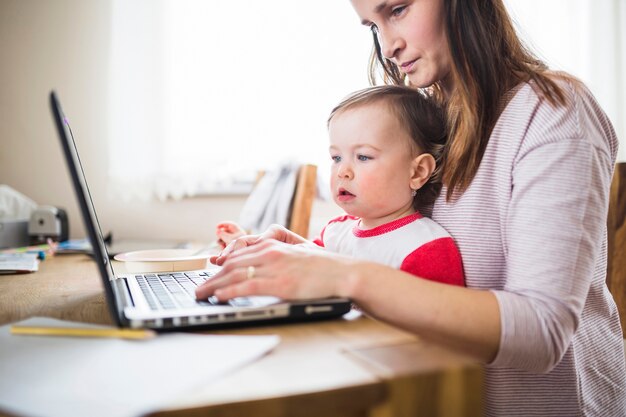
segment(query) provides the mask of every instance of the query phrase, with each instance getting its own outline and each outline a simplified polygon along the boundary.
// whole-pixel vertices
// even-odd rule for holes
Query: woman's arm
[[[491,362],[497,353],[500,339],[500,318],[499,309],[495,296],[489,291],[470,289],[417,278],[411,275],[376,264],[360,264],[347,281],[348,290],[344,292],[357,303],[364,311],[381,320],[417,334],[425,339],[473,357],[485,363]]]
[[[285,244],[272,240],[265,240],[232,253],[223,264],[223,269],[211,280],[199,287],[196,293],[200,300],[214,294],[222,300],[239,296],[256,295],[271,295],[286,299],[301,299],[337,296],[350,298],[367,313],[386,322],[417,334],[424,338],[471,356],[485,362],[491,361],[497,353],[500,337],[500,322],[498,305],[492,292],[462,288],[415,278],[411,275],[380,264],[359,261],[335,254]],[[255,266],[254,279],[246,279],[248,266]]]

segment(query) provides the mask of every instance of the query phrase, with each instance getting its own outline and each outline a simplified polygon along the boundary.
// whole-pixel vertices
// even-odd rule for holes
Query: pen
[[[36,251],[38,250],[29,250],[20,253],[35,254],[37,254],[37,258],[41,260],[45,260],[46,258],[46,252],[42,250]]]
[[[33,253],[37,254],[40,260],[45,260],[46,256],[53,256],[56,250],[57,244],[50,239],[48,239],[48,243],[39,245],[21,247],[5,249],[0,250],[0,253],[6,253],[10,254],[21,253]]]
[[[10,330],[12,334],[21,335],[57,336],[82,337],[118,338],[129,339],[146,339],[154,337],[157,334],[151,330],[140,329],[94,328],[76,328],[54,327],[45,327],[19,326],[13,325]]]

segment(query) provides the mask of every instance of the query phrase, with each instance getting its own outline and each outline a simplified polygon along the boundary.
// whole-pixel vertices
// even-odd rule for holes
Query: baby
[[[331,190],[334,200],[347,214],[331,220],[313,242],[327,250],[361,259],[382,263],[426,279],[457,285],[465,285],[461,256],[451,236],[434,221],[421,215],[419,210],[431,206],[441,190],[439,163],[446,139],[446,125],[443,111],[433,100],[415,89],[399,86],[378,86],[356,92],[343,101],[332,111],[328,121],[330,144],[330,155],[333,162],[331,170]],[[225,246],[232,240],[245,234],[241,227],[231,221],[217,225],[218,241]]]

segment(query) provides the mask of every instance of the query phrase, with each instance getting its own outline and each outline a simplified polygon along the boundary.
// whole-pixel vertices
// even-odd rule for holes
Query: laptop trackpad
[[[238,297],[225,301],[220,301],[214,296],[208,297],[208,303],[211,305],[220,305],[238,307],[261,307],[279,303],[282,301],[279,298],[270,296],[258,296],[242,297]]]

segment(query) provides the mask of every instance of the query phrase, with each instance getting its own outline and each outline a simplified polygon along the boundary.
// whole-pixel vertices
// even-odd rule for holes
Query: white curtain
[[[271,169],[285,162],[303,162],[319,164],[321,173],[328,171],[326,119],[333,106],[348,93],[367,86],[367,62],[371,46],[370,32],[362,26],[347,0],[292,1],[284,0],[222,2],[195,0],[114,0],[112,23],[110,107],[111,129],[109,160],[110,189],[117,198],[177,198],[204,193],[247,191],[258,170]],[[611,118],[621,140],[625,137],[626,95],[626,8],[624,0],[505,0],[523,36],[534,50],[554,68],[571,72],[587,83]],[[620,150],[620,159],[626,159],[626,143]]]
[[[323,173],[329,166],[326,121],[332,107],[350,92],[367,86],[367,66],[371,45],[371,37],[347,1],[323,0],[308,2],[284,0],[222,2],[195,0],[116,0],[113,12],[111,74],[111,108],[110,186],[115,195],[122,198],[181,197],[202,193],[248,191],[259,169],[273,169],[284,162],[317,163]]]
[[[587,84],[613,123],[620,141],[618,160],[626,161],[626,1],[622,0],[504,0],[517,25],[518,31],[530,47],[552,68],[566,71],[576,76]]]

